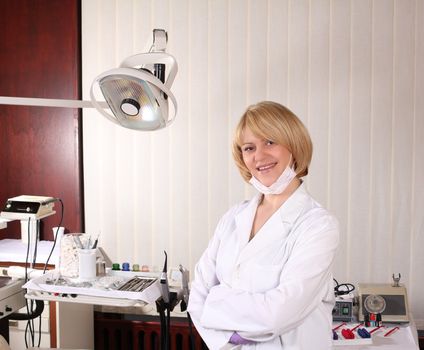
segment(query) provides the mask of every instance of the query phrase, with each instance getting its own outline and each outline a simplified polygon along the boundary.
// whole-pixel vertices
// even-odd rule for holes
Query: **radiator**
[[[142,321],[115,319],[96,317],[94,326],[95,332],[95,350],[160,350],[160,323],[155,321]],[[171,322],[170,339],[171,350],[191,350],[191,341],[189,325],[185,322],[175,321]],[[207,350],[208,348],[203,342],[193,326],[194,350]]]

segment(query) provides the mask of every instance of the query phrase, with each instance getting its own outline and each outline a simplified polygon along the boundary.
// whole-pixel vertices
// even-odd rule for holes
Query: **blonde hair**
[[[249,181],[252,176],[244,162],[241,148],[243,132],[248,127],[255,136],[272,141],[285,147],[291,152],[294,162],[294,168],[298,178],[300,178],[307,175],[312,156],[312,144],[308,130],[297,116],[287,108],[280,104],[269,101],[265,101],[249,106],[242,116],[236,128],[233,142],[232,151],[235,162],[244,180]]]

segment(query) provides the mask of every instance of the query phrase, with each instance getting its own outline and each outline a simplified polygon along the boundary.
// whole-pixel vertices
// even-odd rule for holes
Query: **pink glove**
[[[240,345],[245,345],[254,343],[253,341],[242,338],[237,332],[234,332],[231,337],[229,341],[231,344]]]

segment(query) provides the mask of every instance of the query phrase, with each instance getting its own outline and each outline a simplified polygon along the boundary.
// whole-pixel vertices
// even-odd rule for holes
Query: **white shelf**
[[[159,281],[150,274],[146,275],[142,273],[130,272],[123,273],[119,271],[109,271],[108,275],[103,278],[118,277],[125,281],[130,279],[136,275],[143,278],[154,279],[154,281],[151,285],[140,292],[135,292],[115,290],[108,290],[98,287],[98,283],[90,287],[79,287],[72,285],[56,285],[47,282],[50,280],[54,280],[58,272],[54,270],[27,282],[24,286],[27,290],[25,297],[29,299],[88,304],[95,305],[101,305],[122,307],[143,306],[149,303],[153,303],[160,297],[161,293],[159,286]]]

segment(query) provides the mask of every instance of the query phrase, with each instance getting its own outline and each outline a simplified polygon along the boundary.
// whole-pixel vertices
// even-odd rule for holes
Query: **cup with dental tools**
[[[92,239],[91,235],[85,235],[84,238],[86,238],[82,241],[79,235],[74,235],[74,241],[76,245],[78,253],[78,272],[78,279],[81,281],[91,281],[96,279],[96,269],[97,247],[97,239]]]
[[[87,281],[91,281],[96,279],[96,258],[97,248],[92,249],[88,248],[89,249],[84,249],[78,248],[79,266],[79,280],[83,282]]]

